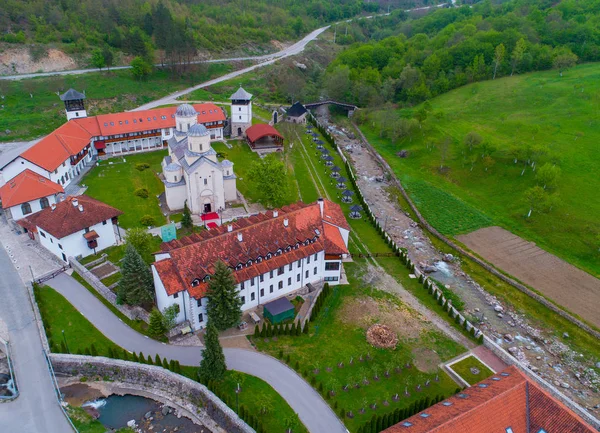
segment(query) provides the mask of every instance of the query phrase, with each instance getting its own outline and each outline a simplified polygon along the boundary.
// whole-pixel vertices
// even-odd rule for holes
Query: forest
[[[542,0],[518,0],[497,4],[487,0],[471,6],[441,9],[421,17],[412,17],[399,10],[387,17],[358,21],[347,26],[338,27],[337,43],[350,44],[329,66],[323,84],[324,91],[329,97],[354,103],[364,107],[381,105],[388,102],[412,105],[466,84],[505,76],[555,68],[561,73],[578,62],[600,61],[600,0],[584,1],[566,0],[559,3]]]
[[[323,23],[349,18],[363,13],[374,13],[380,9],[379,2],[357,0],[130,0],[3,0],[0,9],[0,41],[11,43],[46,44],[63,44],[69,52],[84,52],[90,48],[108,48],[135,56],[152,57],[154,49],[163,50],[183,45],[186,52],[192,47],[205,52],[216,52],[235,49],[246,44],[268,45],[271,41],[285,41],[292,40]],[[389,1],[399,5],[409,5],[414,2],[402,0]]]

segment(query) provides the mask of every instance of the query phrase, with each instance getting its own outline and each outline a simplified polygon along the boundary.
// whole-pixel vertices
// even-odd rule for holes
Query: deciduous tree
[[[180,312],[179,304],[174,304],[164,309],[162,314],[163,318],[163,324],[167,331],[172,329],[175,325],[176,318]]]
[[[506,50],[504,45],[502,43],[498,45],[497,45],[494,52],[494,66],[493,79],[497,78],[496,77],[498,67],[501,65],[504,59]]]
[[[511,73],[511,77],[520,65],[523,59],[525,53],[526,47],[526,41],[522,38],[517,41],[517,42],[515,47],[511,55],[511,67],[512,65]]]
[[[557,186],[560,179],[561,174],[561,170],[558,166],[548,163],[546,163],[537,170],[536,177],[537,182],[541,186],[546,190],[554,190]]]
[[[133,59],[131,63],[131,70],[132,74],[136,79],[141,80],[145,80],[152,70],[152,66],[146,61],[142,57],[138,56]]]
[[[553,67],[559,71],[560,78],[565,70],[572,68],[576,63],[579,58],[567,47],[562,47],[559,51],[558,49],[553,62]]]
[[[91,55],[91,63],[92,65],[100,70],[106,66],[106,63],[102,50],[99,48],[93,51]]]
[[[152,259],[151,254],[154,251],[151,251],[152,245],[152,234],[148,233],[145,229],[136,227],[128,230],[125,239],[127,244],[131,244],[140,255],[145,259]]]
[[[289,188],[288,172],[284,162],[275,154],[269,154],[264,158],[254,162],[249,171],[248,176],[251,181],[256,183],[264,198],[264,204],[269,207],[277,207],[283,205]]]

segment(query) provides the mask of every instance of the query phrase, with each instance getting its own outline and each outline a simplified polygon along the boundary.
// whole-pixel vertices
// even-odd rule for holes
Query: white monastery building
[[[76,197],[69,197],[36,213],[19,220],[18,224],[22,226],[29,235],[61,260],[68,263],[68,257],[85,257],[117,244],[116,230],[118,226],[118,216],[122,214],[121,211],[87,196],[83,195]]]
[[[56,203],[64,191],[62,186],[50,181],[43,176],[28,169],[26,169],[0,188],[0,200],[2,204],[2,208],[9,210],[8,217],[16,221],[30,215],[38,212]]]
[[[178,107],[175,113],[175,128],[168,142],[169,155],[165,157],[162,163],[166,200],[169,209],[173,210],[182,209],[186,200],[192,214],[209,213],[225,209],[225,203],[236,200],[236,177],[233,171],[233,163],[227,160],[218,161],[216,151],[211,147],[212,131],[198,121],[199,116],[194,107],[184,103]]]
[[[327,200],[320,199],[312,204],[298,203],[251,217],[163,244],[152,267],[157,303],[161,311],[173,304],[178,304],[180,308],[178,323],[188,320],[194,330],[203,329],[207,324],[206,295],[215,263],[220,260],[232,269],[242,303],[242,310],[247,310],[291,293],[310,283],[326,281],[332,284],[339,284],[342,271],[342,260],[348,253],[349,226],[339,205]]]

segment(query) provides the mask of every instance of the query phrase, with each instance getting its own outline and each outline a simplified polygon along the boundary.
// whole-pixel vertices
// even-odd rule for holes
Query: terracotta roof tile
[[[32,227],[38,227],[55,237],[60,239],[94,225],[122,214],[121,211],[88,196],[83,195],[76,197],[68,197],[63,201],[57,204],[55,209],[49,207],[37,213],[18,221],[19,224],[29,229]],[[83,207],[83,212],[73,204],[76,199],[78,204]]]
[[[350,227],[346,219],[340,206],[328,200],[324,200],[324,215],[323,220],[329,223],[345,229],[350,231]]]
[[[266,124],[256,124],[246,129],[246,136],[251,142],[255,142],[257,140],[266,136],[275,136],[283,139],[283,137],[273,126]]]
[[[543,391],[534,383],[528,380],[515,366],[510,366],[502,372],[475,385],[385,430],[385,433],[506,433],[509,426],[513,433],[528,433],[527,428],[527,393],[529,389],[529,397],[531,432],[538,432],[541,427],[548,433],[593,433],[593,429],[585,424],[577,415]],[[428,417],[422,417],[425,412]],[[408,422],[410,426],[403,425]]]
[[[34,200],[64,192],[63,187],[28,169],[26,169],[8,182],[0,188],[0,198],[3,208],[7,208],[24,203],[29,201]]]
[[[278,210],[278,216],[272,211],[235,221],[231,225],[231,232],[226,225],[163,244],[160,251],[169,253],[172,258],[161,261],[171,261],[172,265],[163,264],[156,268],[163,282],[180,280],[184,284],[176,283],[167,292],[180,291],[185,290],[185,284],[193,297],[191,286],[193,280],[203,280],[205,276],[211,274],[214,263],[220,260],[232,268],[243,267],[234,271],[234,276],[238,282],[247,280],[324,250],[328,254],[346,254],[347,249],[337,227],[324,223],[318,202],[308,205],[300,202]],[[343,218],[339,205],[326,201],[330,209],[338,208]],[[204,289],[199,289],[201,285],[194,287],[194,292],[202,294]],[[267,253],[274,255],[267,260]]]

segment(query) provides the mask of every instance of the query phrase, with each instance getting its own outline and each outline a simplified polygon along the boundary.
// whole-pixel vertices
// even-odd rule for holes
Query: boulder
[[[516,355],[518,352],[518,348],[514,346],[512,346],[507,349],[509,353],[513,354],[511,355]]]
[[[570,385],[568,383],[564,382],[563,381],[560,385],[561,387],[565,389],[569,389],[570,387]]]
[[[136,427],[136,423],[135,420],[129,420],[127,423],[127,427],[134,428]]]
[[[144,418],[148,420],[149,419],[152,417],[152,413],[153,412],[149,411],[145,413]]]
[[[508,334],[504,334],[504,339],[509,342],[512,342],[514,339],[512,335],[507,333]]]
[[[454,256],[452,254],[448,253],[443,256],[443,261],[448,262],[453,262],[454,260]]]
[[[164,416],[168,415],[171,411],[171,408],[165,405],[164,407],[163,405],[161,412],[163,416]]]
[[[503,312],[503,307],[497,304],[497,305],[494,306],[494,311],[499,312]]]

